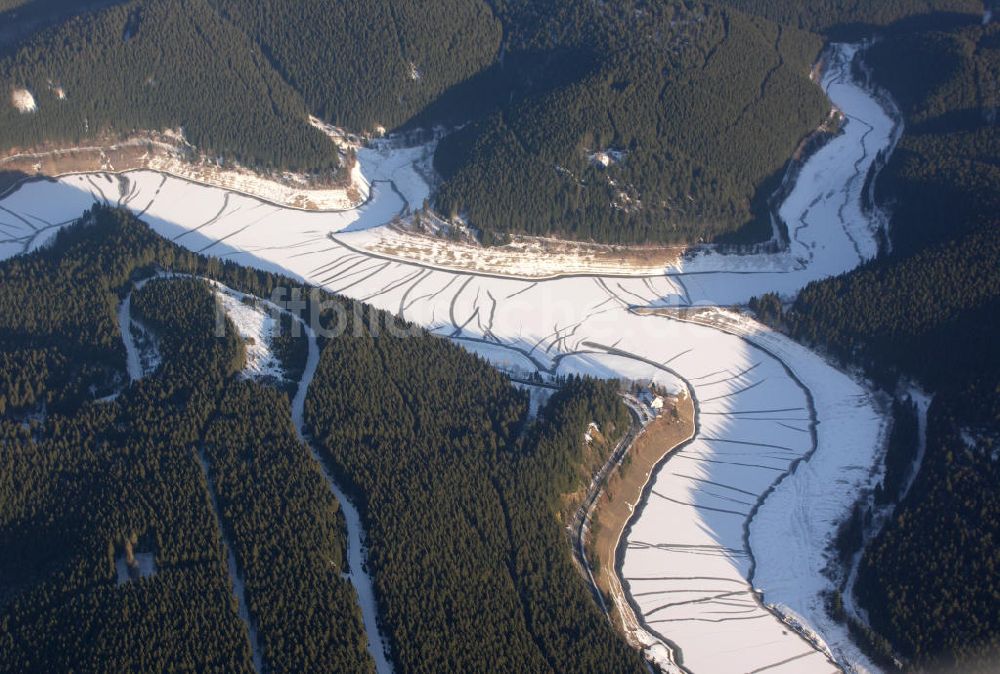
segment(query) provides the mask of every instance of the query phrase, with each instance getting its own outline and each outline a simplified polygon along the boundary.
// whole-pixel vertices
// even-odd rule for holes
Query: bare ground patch
[[[100,172],[119,173],[137,170],[154,170],[194,182],[245,194],[280,206],[302,210],[345,210],[359,206],[367,196],[367,187],[362,189],[352,181],[355,157],[342,156],[343,170],[306,175],[283,172],[262,172],[231,162],[222,163],[204,156],[186,141],[180,131],[169,131],[145,132],[123,138],[108,136],[96,138],[89,144],[69,147],[51,143],[28,148],[14,148],[0,155],[0,193],[12,187],[14,180],[30,177],[56,178],[67,174]]]
[[[587,552],[597,585],[606,597],[614,595],[614,587],[621,587],[617,577],[616,560],[619,542],[648,481],[656,467],[666,455],[691,438],[694,432],[694,404],[690,397],[669,398],[662,415],[650,423],[636,440],[619,467],[612,471],[595,504],[587,542]],[[623,628],[622,617],[618,614],[616,602],[609,602],[609,609],[616,627]]]
[[[660,246],[623,246],[571,241],[538,237],[516,236],[506,245],[489,247],[466,241],[457,241],[414,231],[398,223],[369,233],[360,246],[372,253],[438,267],[482,273],[501,274],[525,278],[544,278],[558,275],[643,273],[656,274],[677,263],[688,248],[684,245]]]

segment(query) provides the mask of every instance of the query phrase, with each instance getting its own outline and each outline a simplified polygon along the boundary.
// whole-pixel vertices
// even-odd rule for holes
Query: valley
[[[877,671],[826,611],[828,546],[859,490],[870,489],[876,476],[886,425],[883,406],[867,385],[835,369],[820,356],[728,308],[770,291],[789,297],[811,281],[848,271],[876,255],[884,214],[865,207],[869,177],[897,141],[901,126],[895,110],[854,80],[851,64],[861,46],[837,44],[830,53],[822,84],[845,120],[841,132],[808,159],[778,212],[788,229],[789,241],[784,251],[739,255],[704,249],[633,270],[569,257],[556,262],[529,250],[495,258],[485,270],[448,261],[445,254],[408,260],[406,247],[385,248],[387,226],[428,199],[428,146],[401,147],[387,140],[358,151],[358,169],[371,189],[371,198],[359,208],[330,212],[288,209],[258,198],[148,170],[63,176],[57,180],[25,182],[0,199],[1,250],[5,257],[34,249],[96,201],[127,207],[160,234],[189,250],[292,278],[383,309],[461,345],[506,371],[548,379],[573,374],[652,383],[675,394],[683,392],[694,402],[696,437],[661,463],[626,532],[618,563],[626,610],[634,614],[632,639],[665,671],[724,672]],[[351,568],[360,563],[362,514],[351,512],[349,499],[337,493],[349,523]],[[357,586],[369,635],[375,625],[364,596],[363,582]],[[301,436],[302,402],[297,395],[291,410]]]

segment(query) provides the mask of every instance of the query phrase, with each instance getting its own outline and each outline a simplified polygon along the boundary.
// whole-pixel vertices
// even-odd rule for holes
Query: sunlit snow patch
[[[611,148],[599,150],[593,152],[588,155],[588,159],[591,164],[603,168],[607,168],[613,165],[623,162],[626,156],[626,152],[624,151]]]
[[[37,105],[33,95],[28,89],[13,89],[11,100],[14,106],[20,113],[31,113],[37,111]]]
[[[153,373],[162,363],[158,342],[154,334],[131,315],[131,292],[120,305],[117,318],[126,353],[126,367],[130,381],[137,381]],[[140,289],[149,280],[138,283],[135,289]]]
[[[284,373],[279,360],[272,351],[271,346],[272,337],[278,328],[277,320],[254,298],[244,295],[238,296],[227,290],[217,288],[216,295],[223,309],[236,328],[245,345],[246,361],[243,372],[244,376],[255,378],[263,377],[283,379]]]

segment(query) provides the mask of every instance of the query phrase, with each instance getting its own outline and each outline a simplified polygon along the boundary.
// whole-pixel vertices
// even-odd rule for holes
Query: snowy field
[[[26,89],[14,89],[11,94],[11,103],[18,111],[23,114],[37,111],[37,103],[32,93]]]
[[[865,177],[878,151],[891,148],[900,130],[877,101],[849,79],[852,47],[843,47],[824,77],[824,87],[848,120],[843,132],[808,161],[782,210],[793,241],[788,254],[759,256],[704,255],[658,273],[632,277],[579,274],[538,281],[444,269],[369,254],[350,242],[424,200],[429,191],[421,171],[429,147],[366,150],[358,155],[373,198],[358,210],[320,214],[280,208],[253,198],[145,171],[116,176],[88,175],[26,184],[0,202],[0,250],[7,255],[29,250],[38,236],[76,218],[94,199],[127,205],[161,234],[194,251],[285,274],[390,311],[461,344],[501,367],[552,375],[580,372],[607,378],[652,379],[672,391],[690,390],[698,404],[698,438],[664,463],[627,537],[620,573],[632,607],[649,638],[678,646],[686,669],[695,672],[835,672],[841,667],[875,671],[850,643],[846,629],[827,620],[819,593],[832,586],[822,575],[828,543],[859,489],[866,485],[881,450],[884,421],[869,391],[807,350],[736,315],[715,311],[687,320],[640,309],[732,305],[769,290],[791,295],[810,281],[853,268],[876,252],[876,227],[881,217],[860,211]],[[654,642],[648,653],[665,657],[671,650]]]
[[[219,303],[243,340],[246,357],[246,362],[242,375],[251,378],[266,378],[283,380],[284,374],[280,361],[271,349],[272,336],[278,328],[277,321],[273,313],[265,305],[246,295],[220,286],[215,293]]]

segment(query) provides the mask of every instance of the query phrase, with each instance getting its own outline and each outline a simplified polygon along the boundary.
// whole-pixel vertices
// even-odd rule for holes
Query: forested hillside
[[[29,92],[35,109],[27,113],[10,104],[0,105],[0,147],[30,147],[46,141],[67,144],[146,129],[181,128],[198,151],[268,169],[325,170],[336,166],[337,155],[327,138],[307,124],[308,113],[359,132],[410,125],[468,125],[441,145],[436,163],[447,179],[436,204],[447,213],[462,213],[482,231],[545,234],[623,242],[711,240],[753,220],[760,226],[763,202],[799,141],[820,123],[826,111],[823,95],[807,76],[822,44],[817,36],[728,9],[693,3],[582,3],[565,0],[485,2],[471,1],[329,3],[316,1],[134,0],[86,13],[41,31],[0,61],[0,88]],[[743,231],[741,240],[766,238],[769,226]],[[594,161],[595,156],[613,158],[607,168]]]
[[[11,50],[23,39],[32,33],[45,27],[59,22],[72,15],[95,10],[125,1],[123,0],[0,0],[0,54]]]
[[[593,420],[612,437],[627,429],[628,415],[617,395],[617,384],[576,380],[554,396],[533,427],[522,428],[526,400],[497,373],[470,355],[444,357],[457,348],[437,338],[381,338],[345,339],[327,343],[307,404],[307,418],[318,446],[363,500],[369,535],[369,561],[398,671],[540,672],[553,671],[608,672],[641,671],[641,658],[618,639],[574,568],[565,527],[559,521],[559,494],[577,489],[586,427]]]
[[[0,398],[0,671],[251,670],[253,656],[227,569],[227,548],[236,561],[266,671],[369,671],[372,667],[353,589],[344,578],[343,524],[337,503],[293,428],[287,392],[237,375],[244,363],[243,343],[227,320],[224,339],[215,336],[215,304],[209,284],[191,277],[155,278],[131,293],[132,314],[153,335],[162,362],[153,373],[128,386],[115,311],[134,280],[162,270],[213,278],[243,292],[266,296],[290,280],[197,256],[161,239],[125,212],[96,206],[82,223],[62,230],[50,248],[0,264],[0,350],[4,365]],[[348,306],[322,318],[363,316],[365,329],[324,340],[319,368],[307,398],[307,419],[317,445],[362,506],[380,614],[398,671],[641,671],[641,657],[619,640],[573,564],[559,499],[588,479],[582,464],[605,457],[630,421],[615,384],[571,379],[534,421],[527,420],[527,397],[481,359],[420,330],[401,338],[384,328],[388,315],[327,296]],[[583,437],[589,423],[598,423],[609,443],[589,447]],[[122,570],[131,558],[150,560],[152,573]]]
[[[371,130],[380,125],[390,130],[405,122],[450,87],[470,77],[491,64],[498,51],[503,28],[486,1],[476,0],[389,1],[329,2],[322,0],[267,0],[255,3],[238,0],[211,0],[225,16],[258,42],[278,71],[303,96],[312,112],[335,124],[356,130]]]
[[[799,0],[719,0],[724,4],[786,24],[795,25],[807,30],[827,32],[848,37],[870,34],[873,28],[881,28],[902,20],[942,13],[949,13],[978,15],[982,13],[984,3],[980,0],[812,0],[806,3]],[[931,22],[941,22],[940,16],[929,20]]]
[[[497,108],[442,142],[434,161],[445,180],[435,203],[445,214],[459,214],[480,229],[618,242],[666,242],[712,240],[762,215],[759,191],[766,197],[798,143],[822,121],[827,111],[822,92],[807,77],[822,45],[818,37],[736,12],[699,4],[666,3],[654,5],[570,3],[552,0],[527,7],[515,2],[506,11],[526,28],[512,37],[506,62],[495,78],[509,83],[510,95]],[[742,233],[744,241],[768,238],[769,225]]]
[[[337,166],[336,149],[321,132],[306,125],[308,111],[300,96],[270,68],[262,51],[245,35],[219,16],[206,0],[151,0],[132,2],[71,19],[62,25],[40,32],[13,55],[0,61],[0,81],[4,90],[26,88],[34,97],[38,110],[25,114],[7,103],[0,105],[0,137],[5,147],[31,146],[46,141],[76,143],[110,132],[120,134],[143,129],[157,130],[183,128],[186,138],[208,155],[223,154],[264,168],[319,169]]]
[[[82,225],[62,231],[51,249],[0,264],[0,303],[4,307],[0,339],[5,365],[0,400],[5,402],[0,428],[0,656],[1,671],[251,671],[252,663],[246,628],[237,613],[218,522],[232,535],[268,671],[364,671],[371,668],[352,588],[338,575],[343,563],[343,543],[337,505],[293,432],[286,395],[231,375],[242,366],[242,343],[228,324],[224,340],[215,336],[215,302],[206,284],[194,281],[155,281],[132,294],[136,312],[157,335],[163,363],[156,373],[122,390],[124,353],[114,316],[120,296],[132,274],[154,263],[196,273],[216,273],[235,285],[247,277],[238,271],[178,250],[123,213],[100,209]],[[203,447],[222,511],[214,514],[198,456]],[[153,575],[121,572],[132,556],[152,559]],[[235,464],[226,452],[240,453]]]
[[[913,486],[888,525],[864,553],[856,591],[874,626],[908,662],[907,671],[994,671],[1000,654],[1000,587],[997,583],[1000,556],[995,541],[1000,532],[998,445],[1000,441],[1000,358],[996,338],[1000,306],[1000,151],[996,91],[1000,26],[970,22],[948,31],[938,30],[892,34],[871,49],[868,62],[878,83],[891,92],[907,117],[906,133],[878,185],[878,198],[891,206],[891,252],[847,275],[808,285],[785,315],[773,298],[756,303],[763,316],[809,344],[818,345],[846,364],[859,364],[890,392],[899,378],[916,380],[934,397],[928,414],[926,457]],[[915,446],[905,453],[916,457]]]
[[[201,153],[273,170],[329,171],[337,166],[337,152],[327,138],[307,123],[309,113],[355,132],[441,124],[461,130],[444,138],[434,164],[445,180],[433,202],[445,215],[462,215],[492,242],[520,233],[624,243],[763,240],[771,235],[766,205],[797,145],[823,120],[829,106],[808,73],[823,45],[815,31],[888,25],[935,11],[933,22],[978,22],[979,0],[793,3],[722,0],[715,4],[631,1],[610,3],[541,0],[328,3],[320,1],[130,0],[120,3],[97,2],[84,13],[43,30],[0,59],[0,88],[30,92],[36,110],[26,113],[9,104],[0,105],[0,148],[33,146],[48,140],[62,145],[138,131],[180,128]],[[56,0],[36,0],[16,10],[56,16],[71,10]]]
[[[910,257],[878,260],[848,274],[808,286],[800,294],[786,319],[793,336],[810,343],[820,343],[841,360],[859,362],[881,382],[891,386],[900,373],[911,373],[936,389],[956,383],[966,386],[969,377],[978,377],[991,362],[992,331],[991,306],[1000,296],[1000,233],[995,225],[982,228],[953,241],[928,248]]]
[[[878,82],[892,91],[907,119],[907,131],[878,185],[879,198],[890,203],[894,211],[892,241],[899,254],[908,254],[936,242],[954,239],[969,231],[995,225],[1000,208],[1000,133],[996,132],[1000,115],[1000,26],[995,22],[985,27],[972,19],[963,27],[946,32],[934,30],[891,36],[873,46],[867,58]]]

